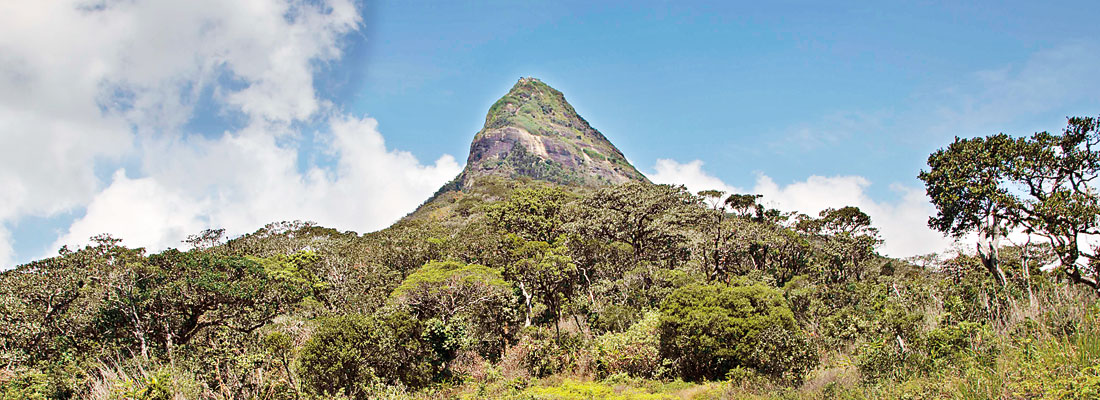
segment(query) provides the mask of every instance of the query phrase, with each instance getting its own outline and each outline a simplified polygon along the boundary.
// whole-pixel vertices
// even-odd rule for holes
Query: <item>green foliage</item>
[[[779,291],[759,285],[732,287],[717,285],[691,285],[676,291],[661,304],[660,336],[662,356],[674,362],[680,375],[686,380],[719,379],[734,367],[748,367],[772,376],[797,381],[816,363],[815,351],[797,325],[793,315]]]
[[[959,324],[944,326],[926,332],[919,344],[919,349],[926,353],[932,368],[941,367],[952,364],[958,364],[959,358],[964,357],[974,358],[987,364],[991,362],[990,358],[992,350],[982,344],[991,342],[991,336],[986,328],[979,324],[971,322],[960,322]]]
[[[52,393],[47,375],[37,370],[20,368],[13,372],[5,371],[7,375],[0,375],[0,399],[5,400],[44,400],[50,397]]]
[[[99,364],[88,383],[90,389],[86,396],[90,398],[110,400],[163,400],[199,398],[202,391],[201,384],[195,380],[192,374],[170,366],[149,364],[136,360],[125,365],[115,365]]]
[[[527,389],[524,393],[532,399],[543,400],[668,400],[676,399],[678,398],[667,394],[650,393],[640,389],[632,389],[619,392],[610,386],[594,382],[579,382],[570,380],[555,386],[538,386]]]
[[[520,364],[530,376],[543,377],[572,371],[583,370],[594,360],[593,350],[584,338],[570,333],[552,332],[548,328],[532,327],[524,330],[512,351]]]
[[[228,242],[221,230],[207,230],[187,240],[194,249],[147,255],[108,236],[95,237],[93,245],[0,273],[0,394],[5,398],[394,398],[727,398],[1094,398],[1100,352],[1095,293],[1086,285],[1067,284],[1089,279],[1093,266],[1048,272],[1040,267],[1068,260],[1074,250],[1057,241],[1092,230],[1091,191],[1047,182],[1040,172],[1069,179],[1090,179],[1092,129],[1088,121],[1074,120],[1064,134],[978,140],[945,149],[927,177],[944,191],[941,203],[961,195],[954,221],[941,214],[947,233],[987,229],[987,221],[968,213],[987,209],[1001,219],[1001,228],[1020,227],[1056,237],[1054,242],[997,248],[993,253],[889,259],[874,252],[880,241],[869,217],[856,207],[830,208],[813,217],[765,209],[758,195],[705,191],[696,196],[679,187],[638,182],[602,187],[568,186],[505,176],[458,177],[453,186],[392,227],[360,236],[301,222],[276,223]],[[550,87],[526,79],[489,114],[495,125],[538,124],[542,140],[570,139],[587,152],[593,168],[628,166]],[[498,163],[510,171],[570,183],[576,171],[520,150]],[[989,157],[972,164],[965,157]]]
[[[572,212],[570,230],[584,237],[609,242],[625,243],[632,248],[636,259],[669,265],[681,262],[689,256],[687,228],[701,222],[704,214],[701,205],[701,199],[691,194],[683,186],[655,185],[638,182],[630,182],[625,184],[603,188],[581,199]]]
[[[586,148],[582,150],[582,151],[591,158],[595,160],[598,160],[602,161],[607,159],[606,157],[596,151],[591,149]]]
[[[487,210],[488,217],[492,224],[499,230],[517,235],[526,240],[550,242],[554,240],[561,232],[562,219],[561,212],[564,205],[570,198],[569,194],[562,189],[550,186],[540,186],[542,187],[523,188],[512,192],[508,200],[490,205]]]
[[[393,297],[411,297],[415,291],[425,291],[420,295],[427,298],[452,297],[441,293],[444,291],[453,290],[452,286],[475,286],[469,290],[476,290],[482,288],[507,288],[508,284],[503,278],[499,270],[481,265],[473,264],[465,264],[455,261],[433,261],[428,263],[408,276],[393,292]],[[443,314],[443,310],[435,309],[431,314],[430,318]]]
[[[0,277],[0,360],[7,364],[33,365],[38,362],[54,360],[73,354],[86,353],[98,345],[89,342],[99,338],[96,316],[101,306],[99,300],[109,289],[103,282],[89,279],[93,277],[100,279],[117,275],[116,271],[129,269],[132,265],[139,265],[143,259],[143,251],[128,249],[118,245],[119,240],[105,235],[93,237],[93,244],[75,251],[63,248],[59,256],[31,263],[3,273]]]
[[[147,376],[141,377],[137,380],[125,380],[120,382],[116,382],[115,391],[112,392],[112,398],[123,399],[156,400],[172,400],[178,392],[170,372],[166,369],[161,369]]]
[[[1003,133],[983,138],[960,139],[928,156],[929,171],[922,171],[919,176],[925,183],[927,191],[939,213],[928,221],[931,227],[957,237],[974,231],[993,240],[984,261],[994,275],[1001,275],[996,268],[996,241],[1006,229],[1021,229],[1047,238],[1058,256],[1062,270],[1071,281],[1085,285],[1100,295],[1100,269],[1092,267],[1100,258],[1081,239],[1100,230],[1100,195],[1090,183],[1100,174],[1100,123],[1096,118],[1068,118],[1068,124],[1061,134],[1037,133],[1027,138],[1013,138]],[[1089,259],[1088,263],[1079,263],[1080,258]]]
[[[1059,399],[1093,399],[1100,398],[1100,364],[1083,369],[1080,374],[1072,377],[1059,379],[1055,382],[1049,393],[1051,397]]]
[[[596,341],[599,349],[599,361],[605,373],[611,375],[620,373],[639,378],[660,378],[667,372],[667,368],[660,354],[660,333],[659,329],[660,313],[652,311],[645,314],[643,318],[622,333],[607,333],[598,337]]]
[[[408,306],[419,319],[438,322],[439,326],[428,324],[442,334],[441,328],[447,330],[446,341],[455,343],[455,347],[447,351],[442,363],[449,362],[459,350],[470,349],[492,359],[497,359],[510,339],[509,326],[516,318],[512,285],[504,280],[499,270],[476,264],[465,264],[454,261],[430,262],[407,277],[393,293],[394,300]]]
[[[863,378],[868,381],[876,381],[885,379],[898,377],[904,365],[905,355],[900,348],[892,343],[886,342],[876,342],[866,344],[858,350],[858,354],[857,365]]]
[[[546,305],[555,325],[561,317],[563,307],[576,286],[577,267],[567,254],[568,250],[565,246],[539,241],[526,241],[512,236],[513,257],[517,260],[509,265],[505,271],[509,278],[516,281],[527,303],[528,321],[533,317],[530,301],[536,299]]]
[[[134,321],[153,328],[152,337],[163,346],[187,343],[205,327],[222,326],[241,333],[251,333],[302,299],[311,288],[302,280],[291,280],[269,274],[261,264],[247,258],[196,252],[185,253],[169,250],[149,258],[150,268],[143,271],[154,284],[148,286],[148,293],[137,292],[133,298],[125,294],[135,292],[120,292],[121,307],[106,312],[125,314],[124,306],[140,299],[148,299],[144,315],[159,321]]]
[[[511,172],[510,176],[515,178],[524,177],[566,185],[575,185],[583,182],[583,177],[568,169],[563,167],[560,163],[550,159],[546,159],[528,152],[525,146],[517,143],[505,157],[497,161],[498,167],[504,167]]]
[[[418,321],[402,311],[373,316],[350,314],[324,320],[310,339],[302,348],[300,359],[300,372],[304,386],[314,394],[323,395],[342,394],[350,398],[366,398],[371,384],[380,383],[389,385],[400,384],[414,388],[423,386],[433,377],[433,371],[428,362],[431,357],[430,350],[421,340],[423,328]]]
[[[316,266],[322,258],[317,253],[307,250],[302,250],[289,255],[278,254],[268,258],[246,257],[253,261],[258,262],[263,268],[267,275],[276,280],[287,282],[292,287],[307,289],[310,296],[316,299],[325,301],[325,292],[331,285],[323,281],[316,273]]]

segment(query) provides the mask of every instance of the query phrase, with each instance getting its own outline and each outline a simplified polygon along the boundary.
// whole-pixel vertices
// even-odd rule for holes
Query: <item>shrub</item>
[[[641,319],[642,315],[641,311],[634,307],[628,305],[612,304],[604,305],[598,312],[590,312],[589,323],[593,330],[609,332],[622,332],[626,330],[636,322]]]
[[[636,378],[656,378],[663,374],[665,368],[660,355],[660,346],[658,326],[660,319],[660,312],[648,312],[644,318],[622,333],[608,333],[599,337],[597,341],[599,349],[599,361],[605,373],[610,374],[624,373]]]
[[[1100,365],[1095,365],[1085,369],[1075,376],[1070,378],[1065,378],[1057,380],[1050,392],[1051,397],[1059,399],[1095,399],[1100,398]]]
[[[0,370],[0,399],[5,400],[43,400],[47,399],[50,393],[48,379],[47,375],[38,370],[28,369],[18,369],[14,371],[5,370]]]
[[[799,328],[781,293],[777,290],[757,284],[748,286],[732,287],[717,285],[690,285],[674,291],[661,305],[660,332],[660,352],[663,357],[673,361],[682,378],[693,381],[722,379],[734,367],[748,367],[775,378],[799,382],[806,371],[816,364],[816,355],[808,338]]]
[[[557,335],[552,329],[544,327],[528,327],[520,335],[517,343],[509,348],[501,364],[506,377],[528,376],[540,378],[568,371],[580,376],[593,372],[596,356],[592,343],[582,334],[564,331]]]
[[[341,393],[349,398],[365,398],[372,384],[401,385],[413,388],[420,387],[429,382],[433,372],[429,363],[431,355],[427,347],[421,342],[422,328],[419,322],[405,312],[393,312],[376,316],[350,314],[325,320],[302,349],[300,363],[301,374],[305,387],[313,393],[324,395]]]
[[[863,379],[868,382],[876,381],[887,378],[895,377],[899,367],[905,361],[905,356],[897,346],[880,342],[866,343],[859,349],[856,363]]]
[[[458,351],[470,348],[491,359],[496,359],[510,337],[507,328],[515,318],[515,309],[511,307],[513,300],[513,288],[503,279],[498,269],[475,264],[466,264],[455,261],[432,261],[418,269],[407,277],[391,296],[396,302],[407,305],[421,319],[432,321],[426,324],[433,342],[447,348],[436,346],[444,362],[449,362]]]
[[[963,358],[972,359],[987,364],[992,363],[995,358],[993,343],[987,328],[980,324],[969,322],[961,322],[956,325],[948,325],[933,329],[926,333],[920,343],[923,351],[927,354],[929,367],[934,368],[944,364],[957,364]]]
[[[88,382],[88,392],[80,397],[99,400],[166,400],[199,398],[202,391],[201,385],[190,372],[164,365],[148,365],[138,360],[133,360],[128,365],[100,364]]]

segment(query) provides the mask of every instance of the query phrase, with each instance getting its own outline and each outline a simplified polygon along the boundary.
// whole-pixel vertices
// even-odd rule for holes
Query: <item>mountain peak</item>
[[[471,185],[480,177],[491,175],[513,178],[523,177],[571,185],[617,184],[633,180],[646,181],[645,177],[629,163],[621,152],[603,135],[577,114],[561,92],[533,77],[524,77],[519,79],[509,92],[491,106],[486,116],[484,127],[475,135],[465,169],[449,187],[457,190]]]

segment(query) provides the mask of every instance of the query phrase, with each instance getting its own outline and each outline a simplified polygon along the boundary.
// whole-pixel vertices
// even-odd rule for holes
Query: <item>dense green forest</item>
[[[190,237],[182,248],[150,254],[104,234],[82,249],[62,248],[57,256],[0,273],[0,399],[314,399],[423,398],[608,399],[847,398],[1098,398],[1100,394],[1100,309],[1095,249],[1086,239],[1100,228],[1100,202],[1093,182],[1100,170],[1100,133],[1093,118],[1072,118],[1064,132],[1019,138],[1002,135],[958,140],[930,156],[928,170],[919,173],[939,213],[929,221],[932,227],[952,236],[977,235],[979,249],[894,260],[875,252],[881,241],[873,220],[855,206],[806,215],[770,209],[759,195],[713,192],[691,193],[682,186],[656,185],[641,178],[614,184],[569,184],[514,174],[527,164],[510,166],[508,177],[488,173],[443,189],[416,211],[385,230],[359,235],[300,222],[274,223],[245,236],[227,238],[223,230],[207,230]]]

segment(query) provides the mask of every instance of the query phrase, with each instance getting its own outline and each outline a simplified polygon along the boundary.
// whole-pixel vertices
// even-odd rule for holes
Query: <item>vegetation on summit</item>
[[[875,252],[882,239],[869,216],[854,206],[825,210],[813,217],[769,209],[760,195],[686,191],[685,187],[650,184],[554,90],[537,80],[525,79],[491,109],[464,172],[413,213],[387,229],[361,235],[298,222],[275,223],[241,237],[226,238],[222,230],[208,230],[189,238],[187,251],[172,249],[154,254],[121,246],[118,239],[99,235],[91,245],[0,273],[0,399],[241,399],[498,398],[527,399],[928,398],[1097,398],[1100,394],[1100,305],[1097,301],[1095,251],[1083,238],[1097,233],[1097,193],[1091,184],[1100,166],[1096,120],[1073,117],[1064,133],[960,139],[932,155],[922,177],[939,212],[929,225],[954,236],[974,232],[984,237],[977,254],[935,254],[898,261]],[[1027,232],[1040,239],[1015,244],[1005,239],[1012,232]]]

